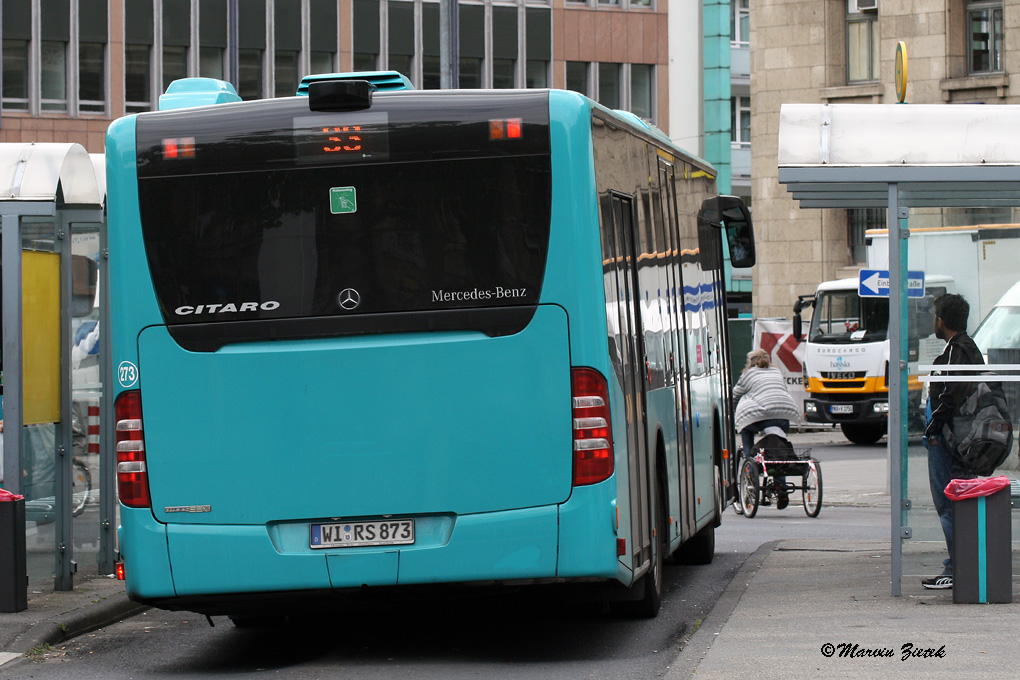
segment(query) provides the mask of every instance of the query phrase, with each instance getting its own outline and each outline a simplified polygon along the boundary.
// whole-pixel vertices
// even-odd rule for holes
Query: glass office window
[[[191,9],[189,0],[163,0],[162,13],[162,32],[163,36],[162,53],[162,93],[175,80],[188,77],[187,61],[190,44]]]
[[[646,120],[653,120],[653,80],[654,66],[646,64],[631,64],[631,102],[630,109],[632,113]]]
[[[459,4],[459,50],[460,88],[482,88],[482,71],[485,54],[485,26],[484,7],[479,5]]]
[[[338,27],[337,2],[333,0],[310,0],[310,10],[311,24],[309,30],[310,69],[312,73],[330,73],[337,71],[336,56],[338,49]]]
[[[497,88],[512,88],[516,86],[516,68],[518,52],[518,9],[514,7],[494,6],[492,10],[492,87]]]
[[[97,113],[104,113],[106,108],[105,103],[105,44],[99,43],[83,43],[79,43],[79,108],[80,112]]]
[[[575,91],[588,96],[588,63],[584,62],[566,62],[566,89]]]
[[[4,38],[3,43],[2,97],[4,110],[28,110],[28,56],[29,40],[14,40]]]
[[[41,107],[44,112],[62,112],[67,110],[66,96],[67,72],[67,42],[46,41],[41,43],[40,65]]]
[[[67,112],[68,50],[70,42],[70,9],[68,0],[42,0],[39,5],[40,17],[40,80],[41,110],[45,112]]]
[[[31,21],[30,6],[23,2],[0,3],[2,15],[2,107],[7,110],[27,110],[29,99],[29,51],[31,36]]]
[[[124,49],[125,89],[125,105],[127,113],[135,113],[151,110],[152,106],[151,82],[152,78],[152,49],[154,32],[153,9],[152,2],[127,2],[124,7],[125,25],[124,31],[125,45]]]
[[[79,0],[78,13],[79,20],[78,31],[79,36],[78,59],[78,104],[79,112],[104,114],[106,110],[106,48],[108,40],[108,31],[107,0]]]
[[[545,88],[549,86],[549,67],[552,57],[551,13],[549,9],[529,7],[525,9],[526,49],[526,88]]]
[[[620,69],[621,65],[618,63],[599,63],[598,68],[598,100],[600,104],[612,109],[619,109],[621,100],[620,93]]]
[[[301,5],[297,2],[276,2],[274,6],[274,35],[275,43],[274,66],[274,97],[294,96],[300,80],[299,54],[302,47],[301,26]]]
[[[369,71],[378,69],[378,57],[380,50],[380,8],[378,0],[354,0],[352,7],[352,17],[353,25],[357,28],[353,36],[353,66],[355,71]]]
[[[749,0],[731,0],[731,43],[740,46],[749,46]]]
[[[742,96],[733,96],[731,100],[731,142],[735,145],[743,147],[749,147],[751,142],[750,131],[750,120],[751,116],[750,105],[750,97]]]
[[[221,79],[227,78],[226,65],[227,31],[227,5],[226,0],[200,0],[199,11],[199,76]]]
[[[993,73],[1002,71],[1003,25],[1003,12],[1002,2],[968,2],[968,69],[971,74]]]
[[[389,2],[388,36],[389,40],[388,61],[388,68],[399,72],[412,79],[412,62],[415,51],[415,42],[414,5],[410,2],[395,2]]]
[[[438,3],[429,2],[421,4],[422,14],[421,28],[422,32],[422,72],[421,89],[440,89],[442,83],[440,37],[440,8]]]
[[[239,34],[238,65],[238,94],[244,100],[260,99],[264,97],[264,67],[266,44],[266,13],[264,0],[238,0],[239,8],[238,30]]]
[[[871,13],[848,14],[847,31],[847,83],[862,82],[870,82],[878,79],[879,57],[878,23],[876,14]]]

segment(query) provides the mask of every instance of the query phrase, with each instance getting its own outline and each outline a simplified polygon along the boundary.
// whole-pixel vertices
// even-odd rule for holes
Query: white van
[[[1020,281],[1011,287],[998,301],[982,321],[973,336],[975,342],[987,359],[989,349],[1009,349],[1020,350]]]

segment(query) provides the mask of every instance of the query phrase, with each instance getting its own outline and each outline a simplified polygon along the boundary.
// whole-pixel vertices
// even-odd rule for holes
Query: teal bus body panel
[[[572,467],[571,400],[566,315],[559,306],[540,306],[528,328],[515,335],[492,339],[475,332],[411,334],[232,345],[214,353],[190,353],[175,345],[164,327],[147,327],[138,338],[150,491],[157,519],[176,523],[265,525],[271,522],[446,512],[460,515],[558,503],[570,496]],[[166,512],[166,508],[211,505],[209,512]]]
[[[551,506],[463,516],[458,518],[448,544],[440,547],[414,547],[401,550],[398,584],[418,584],[555,577],[556,573],[558,525],[558,510],[556,506]]]
[[[307,526],[304,544],[292,544],[287,551],[274,544],[264,526],[211,526],[170,524],[166,530],[172,559],[174,592],[179,596],[258,592],[271,582],[274,590],[306,590],[358,588],[362,586],[550,578],[557,575],[558,506],[554,506],[460,516],[452,523],[453,529],[442,544],[427,540],[405,547],[392,546],[313,550],[307,546]],[[244,569],[238,569],[237,555],[244,555]],[[592,574],[590,566],[584,573]]]
[[[118,377],[118,369],[124,361],[137,366],[137,351],[134,330],[163,323],[149,270],[141,231],[138,227],[138,193],[135,126],[136,116],[131,115],[113,121],[107,130],[106,143],[107,200],[108,222],[111,227],[108,231],[111,299],[112,349],[115,391],[138,386]]]
[[[149,509],[137,509],[120,506],[121,525],[118,529],[120,552],[127,576],[126,583],[126,592],[133,598],[144,598],[167,597],[175,595],[168,554],[166,526],[155,521]]]
[[[550,133],[551,137],[553,192],[550,238],[546,276],[543,283],[542,300],[559,304],[569,310],[571,363],[575,366],[590,366],[608,378],[611,372],[607,348],[606,318],[597,194],[594,189],[594,164],[591,136],[591,102],[577,93],[555,90],[550,92]]]
[[[275,549],[264,526],[213,526],[170,524],[167,528],[167,540],[176,596],[205,595],[262,591],[271,583],[273,590],[301,590],[330,589],[330,582],[325,555],[312,553],[288,555],[283,559]]]
[[[625,583],[629,583],[629,572],[621,578],[616,551],[616,522],[615,507],[617,482],[615,476],[603,483],[575,488],[570,500],[559,508],[559,557],[557,575],[562,578],[585,577],[620,578]]]

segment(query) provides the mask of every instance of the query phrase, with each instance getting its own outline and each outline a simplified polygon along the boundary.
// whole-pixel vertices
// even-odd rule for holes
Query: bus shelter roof
[[[83,146],[75,143],[0,143],[0,176],[3,189],[0,200],[7,201],[56,202],[59,197],[63,205],[86,206],[102,206],[105,201],[105,173],[103,160],[91,158]]]
[[[803,208],[849,208],[888,207],[889,185],[897,185],[900,207],[1020,206],[1020,106],[869,104],[784,104],[781,108],[778,157],[779,177]]]

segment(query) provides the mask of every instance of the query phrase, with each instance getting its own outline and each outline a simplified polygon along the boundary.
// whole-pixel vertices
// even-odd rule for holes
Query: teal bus
[[[724,240],[734,266],[751,266],[755,251],[750,216],[740,199],[716,195],[713,169],[631,114],[611,111],[574,92],[554,90],[416,91],[400,75],[383,72],[308,77],[295,97],[241,102],[224,82],[195,79],[175,82],[166,109],[124,117],[110,125],[106,145],[117,471],[121,515],[119,568],[131,599],[159,607],[225,616],[246,624],[356,589],[442,584],[474,585],[588,583],[597,596],[639,616],[654,616],[660,605],[663,560],[675,553],[692,563],[712,560],[715,532],[734,487],[724,276]]]

